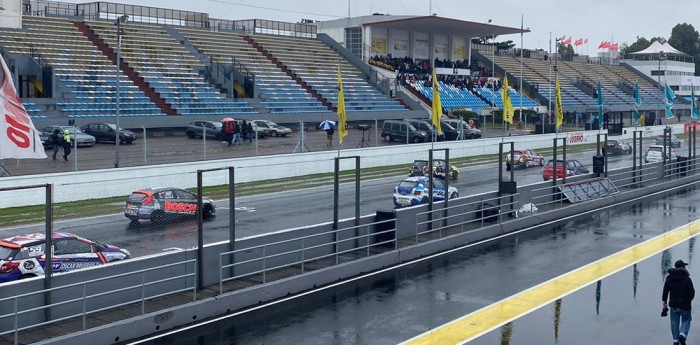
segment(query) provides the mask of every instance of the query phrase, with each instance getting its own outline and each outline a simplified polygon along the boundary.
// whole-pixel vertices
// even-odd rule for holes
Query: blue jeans
[[[674,342],[678,341],[678,335],[681,333],[685,334],[686,338],[687,338],[691,323],[692,319],[691,310],[686,310],[678,308],[670,308],[670,312],[669,314],[671,326],[671,330]]]

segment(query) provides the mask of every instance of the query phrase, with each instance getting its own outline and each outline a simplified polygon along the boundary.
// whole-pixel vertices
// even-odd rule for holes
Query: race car
[[[126,202],[124,212],[125,216],[133,221],[137,221],[142,219],[157,222],[163,221],[166,217],[193,216],[197,216],[197,195],[188,191],[176,188],[169,187],[167,188],[157,188],[137,190],[132,193]],[[210,218],[215,212],[215,206],[213,200],[202,197],[203,218]]]
[[[452,180],[458,179],[459,175],[459,170],[454,166],[450,164],[446,170],[445,168],[446,164],[445,160],[441,159],[433,159],[433,171],[434,177],[438,177],[443,179],[446,177]],[[414,160],[413,164],[409,169],[409,176],[429,176],[430,168],[427,160]]]
[[[56,232],[53,236],[53,247],[52,272],[63,272],[83,268],[102,265],[111,262],[129,259],[131,255],[128,250],[90,240],[70,233]],[[0,282],[7,282],[25,278],[43,275],[45,264],[46,238],[44,233],[36,233],[27,235],[10,237],[0,241]]]
[[[511,168],[516,167],[527,168],[533,166],[544,166],[544,156],[538,153],[534,150],[528,149],[515,149],[513,153],[513,161],[511,161],[511,154],[510,152],[505,155],[504,159],[506,163],[506,170],[510,171]]]
[[[429,195],[430,177],[405,177],[395,188],[393,199],[395,207],[411,206],[429,203]],[[434,178],[433,195],[433,201],[440,201],[445,200],[445,195],[449,195],[449,199],[458,198],[458,189],[449,185],[449,190],[446,191],[444,180]]]

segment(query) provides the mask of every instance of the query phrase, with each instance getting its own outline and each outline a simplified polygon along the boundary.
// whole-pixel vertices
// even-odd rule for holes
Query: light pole
[[[662,90],[660,82],[661,70],[661,62],[663,51],[659,51],[658,62],[657,78],[658,88],[657,109],[656,117],[654,122],[653,125],[656,125],[657,118],[659,121],[661,121],[660,113],[661,105]]]
[[[115,140],[115,168],[119,168],[119,154],[120,132],[120,81],[121,45],[121,41],[123,33],[122,25],[125,24],[128,19],[129,15],[122,15],[116,20],[115,24],[117,27],[117,49],[116,56],[117,54],[116,73],[116,117]]]

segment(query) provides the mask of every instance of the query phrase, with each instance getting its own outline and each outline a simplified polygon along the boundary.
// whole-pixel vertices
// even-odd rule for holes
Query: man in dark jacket
[[[673,338],[673,344],[678,344],[685,345],[692,319],[691,312],[691,302],[694,298],[695,292],[692,281],[686,268],[688,264],[679,259],[674,265],[674,268],[669,269],[663,289],[662,298],[662,308],[666,309],[670,307],[670,314],[671,330]]]
[[[52,146],[53,154],[53,160],[56,160],[56,157],[59,150],[59,146],[62,146],[62,135],[60,129],[56,128],[54,130],[49,137],[49,142]]]

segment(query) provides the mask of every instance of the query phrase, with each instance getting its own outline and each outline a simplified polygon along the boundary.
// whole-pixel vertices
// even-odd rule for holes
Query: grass
[[[318,173],[297,177],[266,180],[242,183],[236,184],[236,196],[241,197],[271,193],[279,190],[281,186],[286,190],[295,190],[330,185],[334,180],[333,173]],[[121,213],[127,196],[121,196],[68,202],[54,203],[53,208],[53,220],[71,219]],[[35,205],[0,209],[0,224],[7,226],[14,226],[24,224],[39,223],[45,221],[45,205]],[[362,180],[376,179],[406,174],[409,166],[405,164],[366,168],[361,169]],[[451,164],[461,168],[486,164],[492,164],[498,162],[498,154],[483,155],[457,158],[450,159]],[[228,198],[228,185],[203,187],[203,195],[213,199]],[[596,148],[596,144],[584,144],[567,147],[567,154],[585,152]],[[342,183],[354,181],[355,170],[342,170],[340,174],[340,182]],[[543,155],[552,155],[553,148],[544,148],[536,150]]]

